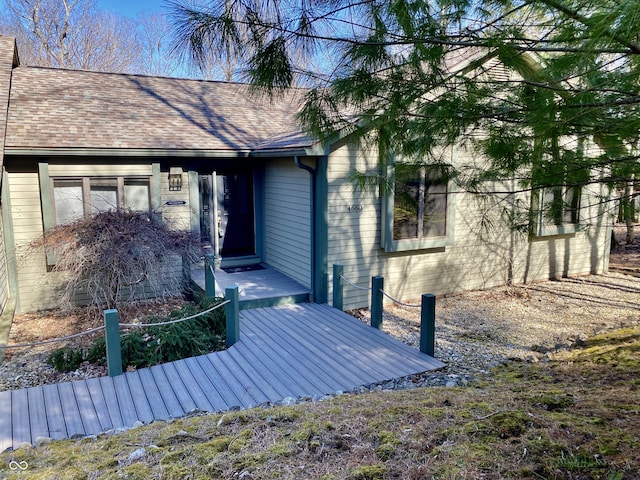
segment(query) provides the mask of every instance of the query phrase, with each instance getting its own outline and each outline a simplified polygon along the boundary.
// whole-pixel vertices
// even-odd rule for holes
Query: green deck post
[[[422,294],[421,311],[420,344],[420,351],[434,358],[435,344],[435,320],[436,298],[434,294]]]
[[[382,329],[383,300],[384,277],[376,276],[372,277],[371,290],[371,306],[370,310],[371,316],[371,326],[380,330]]]
[[[333,264],[333,307],[339,310],[343,311],[343,288],[344,284],[342,276],[343,276],[344,269],[343,265],[339,264]]]
[[[119,326],[118,311],[113,309],[103,311],[105,326],[106,356],[107,360],[108,374],[111,377],[117,376],[123,374]]]
[[[225,288],[225,299],[231,301],[226,306],[226,342],[228,348],[233,345],[240,339],[239,324],[239,310],[240,312],[239,300],[238,285]]]
[[[214,298],[216,293],[215,290],[215,285],[214,264],[215,256],[212,254],[205,254],[205,296],[208,298]]]

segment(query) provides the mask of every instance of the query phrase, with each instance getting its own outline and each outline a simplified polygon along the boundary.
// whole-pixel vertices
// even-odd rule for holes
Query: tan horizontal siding
[[[6,247],[4,239],[3,213],[0,209],[0,315],[4,312],[5,307],[9,298],[9,284],[6,251]]]
[[[160,206],[162,213],[162,218],[165,223],[175,229],[184,230],[191,230],[191,208],[199,208],[199,206],[190,206],[188,172],[182,173],[182,185],[181,190],[173,191],[169,190],[169,181],[167,172],[162,172],[160,186]],[[166,202],[171,200],[184,201],[185,205],[165,205]]]
[[[497,214],[499,208],[487,211],[487,202],[475,195],[467,193],[454,193],[454,243],[446,248],[389,253],[380,248],[381,224],[381,202],[377,191],[357,191],[346,178],[353,170],[368,171],[375,169],[375,160],[367,159],[353,149],[342,147],[331,154],[329,162],[329,223],[327,268],[331,271],[333,262],[344,265],[345,277],[361,286],[369,286],[371,276],[382,275],[385,279],[385,291],[398,299],[417,299],[423,293],[445,294],[500,285],[508,281],[518,283],[534,281],[560,275],[577,275],[603,270],[605,263],[606,228],[593,227],[591,233],[579,232],[573,235],[530,240],[528,236],[512,232]],[[345,308],[355,308],[367,305],[366,295],[351,290],[345,292]],[[583,209],[582,216],[596,219],[606,226],[608,221],[595,207]],[[513,190],[514,181],[483,185],[487,190]],[[479,221],[484,217],[492,219],[493,229],[484,229]],[[363,209],[355,215],[347,209],[348,205],[361,205]],[[519,196],[525,206],[529,201],[529,194],[524,193]],[[588,206],[590,192],[584,192],[583,206]],[[459,150],[458,154],[469,159],[469,153]],[[511,267],[513,278],[508,277]]]

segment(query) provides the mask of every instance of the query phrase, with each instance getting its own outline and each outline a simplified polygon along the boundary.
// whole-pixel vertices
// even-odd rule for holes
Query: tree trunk
[[[627,230],[626,231],[626,244],[633,244],[635,240],[634,226],[635,218],[635,209],[633,193],[634,193],[635,174],[630,179],[626,184],[623,199],[623,210],[624,218]]]

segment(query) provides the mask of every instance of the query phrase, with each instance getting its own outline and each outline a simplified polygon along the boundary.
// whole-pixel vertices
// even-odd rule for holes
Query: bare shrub
[[[196,260],[199,256],[199,240],[196,235],[186,231],[172,230],[148,213],[123,210],[114,210],[79,219],[72,223],[56,227],[46,232],[42,238],[32,242],[30,246],[40,252],[42,248],[56,257],[53,270],[65,273],[61,298],[61,306],[66,307],[75,305],[77,293],[85,293],[92,304],[100,308],[115,308],[122,303],[150,297],[161,297],[178,293],[185,286],[181,266],[181,257]]]

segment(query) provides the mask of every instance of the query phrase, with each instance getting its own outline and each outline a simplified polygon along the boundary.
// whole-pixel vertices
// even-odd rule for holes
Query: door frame
[[[201,177],[209,177],[211,188],[208,199],[211,203],[209,210],[209,220],[211,227],[210,247],[215,259],[215,264],[221,268],[254,265],[262,262],[262,230],[259,226],[263,215],[259,207],[261,203],[257,200],[261,191],[260,185],[262,184],[259,173],[253,168],[242,168],[237,170],[247,174],[251,181],[251,187],[248,191],[251,195],[251,202],[253,229],[253,252],[245,255],[224,256],[220,239],[219,222],[220,208],[218,200],[218,177],[227,176],[222,173],[233,174],[234,168],[217,168],[213,166],[206,169],[199,169],[196,173],[197,181],[193,183],[197,186],[198,208],[199,213],[197,226],[202,240],[203,202],[204,198],[201,189],[202,184]]]

